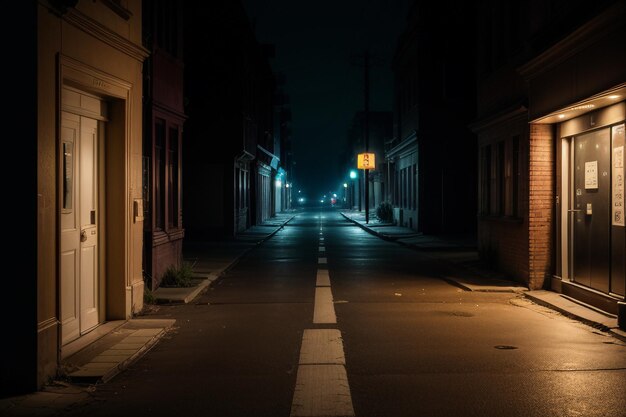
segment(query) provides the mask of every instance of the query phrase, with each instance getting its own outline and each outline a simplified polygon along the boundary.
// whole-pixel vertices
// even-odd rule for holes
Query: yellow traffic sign
[[[357,161],[357,165],[358,169],[375,169],[376,166],[375,161],[375,154],[373,153],[363,153],[356,155],[358,156]]]

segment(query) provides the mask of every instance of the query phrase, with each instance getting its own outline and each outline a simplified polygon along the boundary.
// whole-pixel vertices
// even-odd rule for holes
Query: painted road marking
[[[317,272],[316,282],[316,286],[319,287],[331,287],[329,274],[328,270],[324,269],[319,269]]]
[[[345,365],[345,359],[341,334],[338,329],[305,329],[303,336],[299,363],[300,365],[325,364]]]
[[[291,417],[336,416],[355,416],[346,372],[344,365],[299,365],[291,412]]]
[[[296,382],[290,416],[296,417],[342,416],[351,417],[355,415],[345,365],[345,357],[340,329],[305,329],[302,340]],[[336,324],[337,320],[334,306],[329,273],[328,269],[317,269],[313,324]],[[320,233],[318,249],[321,255],[325,254],[324,240],[322,236],[322,226],[320,220]],[[327,257],[318,257],[318,264],[327,264]]]
[[[317,287],[315,293],[314,311],[313,322],[317,324],[322,323],[337,323],[331,290],[331,287]]]

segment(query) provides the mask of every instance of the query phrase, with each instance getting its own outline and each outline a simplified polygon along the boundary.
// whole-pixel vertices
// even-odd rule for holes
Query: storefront
[[[550,123],[555,127],[556,162],[555,239],[556,268],[551,284],[552,289],[599,308],[612,314],[618,314],[618,302],[624,299],[626,282],[626,231],[624,215],[624,162],[626,103],[626,87],[621,86],[559,110],[535,122]]]
[[[616,2],[516,70],[524,78],[527,87],[530,128],[530,211],[549,220],[543,226],[551,235],[547,246],[551,267],[544,286],[580,302],[596,307],[607,313],[617,315],[620,327],[626,327],[626,312],[624,300],[626,281],[626,234],[624,218],[624,141],[626,114],[626,51],[624,47],[626,3]],[[549,184],[532,183],[533,175],[544,171],[550,175]],[[544,151],[538,150],[533,144],[544,139],[552,146]],[[552,201],[538,199],[539,203],[533,201],[534,196],[550,197]]]

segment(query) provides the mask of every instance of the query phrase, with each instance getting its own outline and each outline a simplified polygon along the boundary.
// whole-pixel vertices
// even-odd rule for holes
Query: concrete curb
[[[626,331],[621,330],[617,325],[617,320],[602,313],[597,311],[592,307],[580,302],[571,300],[558,293],[544,290],[542,291],[531,291],[523,293],[525,297],[537,304],[554,310],[574,320],[581,322],[604,332],[608,333],[626,343]]]
[[[104,383],[110,380],[117,375],[126,369],[145,354],[153,347],[157,344],[157,343],[167,332],[173,326],[174,322],[172,322],[169,326],[164,328],[154,337],[133,355],[124,361],[119,364],[107,373],[99,380]]]
[[[446,281],[467,291],[476,292],[511,293],[523,293],[529,290],[527,287],[515,285],[510,285],[508,284],[516,284],[512,282],[505,282],[495,279],[486,278],[488,281],[494,281],[486,284],[482,283],[473,283],[463,279],[454,277],[442,276],[441,278]],[[502,285],[491,285],[489,284],[499,283]]]
[[[145,320],[146,327],[137,329],[128,336],[101,352],[91,357],[91,359],[78,367],[78,369],[66,375],[71,382],[77,384],[91,384],[107,382],[127,368],[151,349],[168,331],[175,324],[176,320],[172,319],[157,320],[161,327],[153,327],[155,320]],[[127,339],[134,337],[140,338],[145,337],[149,339],[131,355],[118,361],[116,351],[116,346],[121,347]],[[133,326],[142,327],[141,320],[132,322]],[[100,357],[109,359],[104,361],[93,360]],[[145,332],[153,333],[156,329],[157,332],[146,337]],[[120,359],[124,356],[120,354]]]
[[[216,280],[218,276],[212,273],[205,276],[207,277],[200,280],[197,286],[185,288],[177,288],[159,287],[153,294],[157,304],[175,304],[188,303],[192,300],[203,290],[209,286],[212,282]]]

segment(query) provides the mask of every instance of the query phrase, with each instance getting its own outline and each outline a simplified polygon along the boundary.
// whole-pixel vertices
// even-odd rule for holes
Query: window
[[[170,127],[169,132],[168,161],[168,212],[168,228],[177,228],[179,225],[179,191],[179,153],[178,149],[179,135],[178,127]]]
[[[414,197],[412,201],[412,209],[415,210],[417,209],[418,192],[417,171],[417,165],[415,164],[413,165],[412,166],[412,177],[414,182],[413,191]]]
[[[68,211],[72,209],[73,205],[73,186],[74,188],[73,179],[73,142],[63,142],[63,195],[62,208]]]
[[[480,149],[479,156],[480,205],[479,210],[482,215],[517,217],[518,213],[519,153],[520,140],[518,135],[504,141],[500,141],[494,144],[484,146]]]
[[[407,169],[403,167],[402,172],[402,207],[405,208],[407,207],[407,196],[408,192],[407,181]]]
[[[156,118],[154,126],[154,183],[153,192],[154,228],[158,230],[174,229],[180,227],[180,131],[178,124],[170,124],[164,119]]]
[[[519,136],[516,136],[507,141],[507,144],[505,166],[505,215],[515,217],[518,215],[518,191],[519,169]]]
[[[491,145],[485,145],[480,150],[480,174],[480,214],[487,215],[490,211],[490,194],[491,196],[490,187],[491,165]]]
[[[155,124],[155,128],[154,163],[154,214],[155,228],[163,230],[165,227],[165,166],[166,157],[165,153],[166,139],[165,134],[166,136],[165,120],[161,119],[156,119]]]
[[[504,187],[504,167],[505,145],[504,141],[497,142],[496,149],[495,147],[496,152],[492,153],[491,186],[491,190],[492,194],[491,199],[491,215],[500,215],[504,214],[504,202],[505,198]]]

